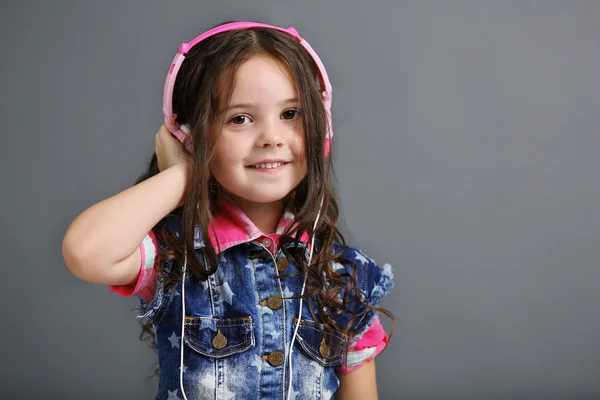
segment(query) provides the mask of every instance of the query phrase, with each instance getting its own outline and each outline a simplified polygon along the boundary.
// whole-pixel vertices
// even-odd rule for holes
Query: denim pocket
[[[320,330],[319,326],[316,322],[309,320],[301,319],[298,329],[297,340],[306,353],[312,358],[324,366],[334,366],[343,363],[343,351],[347,344],[347,338],[342,334],[335,332]],[[296,317],[293,320],[295,326],[298,320]]]
[[[206,356],[216,358],[220,358],[245,351],[255,345],[253,320],[249,315],[245,317],[227,318],[193,317],[185,317],[184,340],[187,346],[199,353]]]

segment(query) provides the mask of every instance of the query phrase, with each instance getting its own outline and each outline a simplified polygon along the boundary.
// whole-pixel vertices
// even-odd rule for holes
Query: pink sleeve
[[[348,349],[348,354],[344,364],[337,369],[337,372],[341,374],[347,374],[357,369],[367,361],[374,358],[383,351],[387,344],[389,339],[379,319],[379,315],[376,315],[369,329],[358,339],[351,344]]]
[[[136,282],[128,285],[109,285],[109,290],[123,296],[130,296],[134,295],[148,303],[154,296],[156,288],[156,270],[154,266],[158,251],[158,244],[154,234],[151,230],[145,237],[140,245],[141,257],[141,262],[140,271]]]

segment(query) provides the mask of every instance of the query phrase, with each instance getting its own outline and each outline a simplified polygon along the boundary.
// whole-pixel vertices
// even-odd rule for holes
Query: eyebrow
[[[226,112],[227,112],[234,109],[243,108],[251,108],[255,107],[255,105],[250,103],[237,103],[239,104],[234,104],[229,106],[225,111]],[[277,105],[281,105],[280,106],[293,103],[297,103],[298,102],[298,98],[291,98],[282,101]]]

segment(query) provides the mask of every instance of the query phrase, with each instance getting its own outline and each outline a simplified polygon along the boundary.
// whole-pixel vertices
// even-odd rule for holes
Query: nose
[[[282,127],[277,125],[279,121],[273,121],[269,120],[265,121],[261,125],[259,133],[256,144],[257,146],[262,148],[271,146],[278,147],[282,147],[283,143],[282,139],[281,132]]]

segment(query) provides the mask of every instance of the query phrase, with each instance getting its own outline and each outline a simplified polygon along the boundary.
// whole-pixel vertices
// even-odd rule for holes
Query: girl
[[[141,300],[139,317],[146,319],[145,331],[151,332],[158,354],[160,373],[158,399],[332,399],[377,399],[374,357],[384,349],[389,339],[379,322],[378,311],[393,319],[393,315],[377,305],[393,286],[390,265],[379,266],[359,250],[346,245],[338,228],[339,206],[330,183],[332,164],[329,150],[331,137],[331,87],[321,60],[295,30],[249,22],[221,24],[180,47],[166,78],[163,111],[166,121],[155,137],[156,149],[148,170],[136,185],[87,209],[72,222],[63,240],[63,254],[67,267],[82,280],[103,284],[123,296],[136,296]]]

